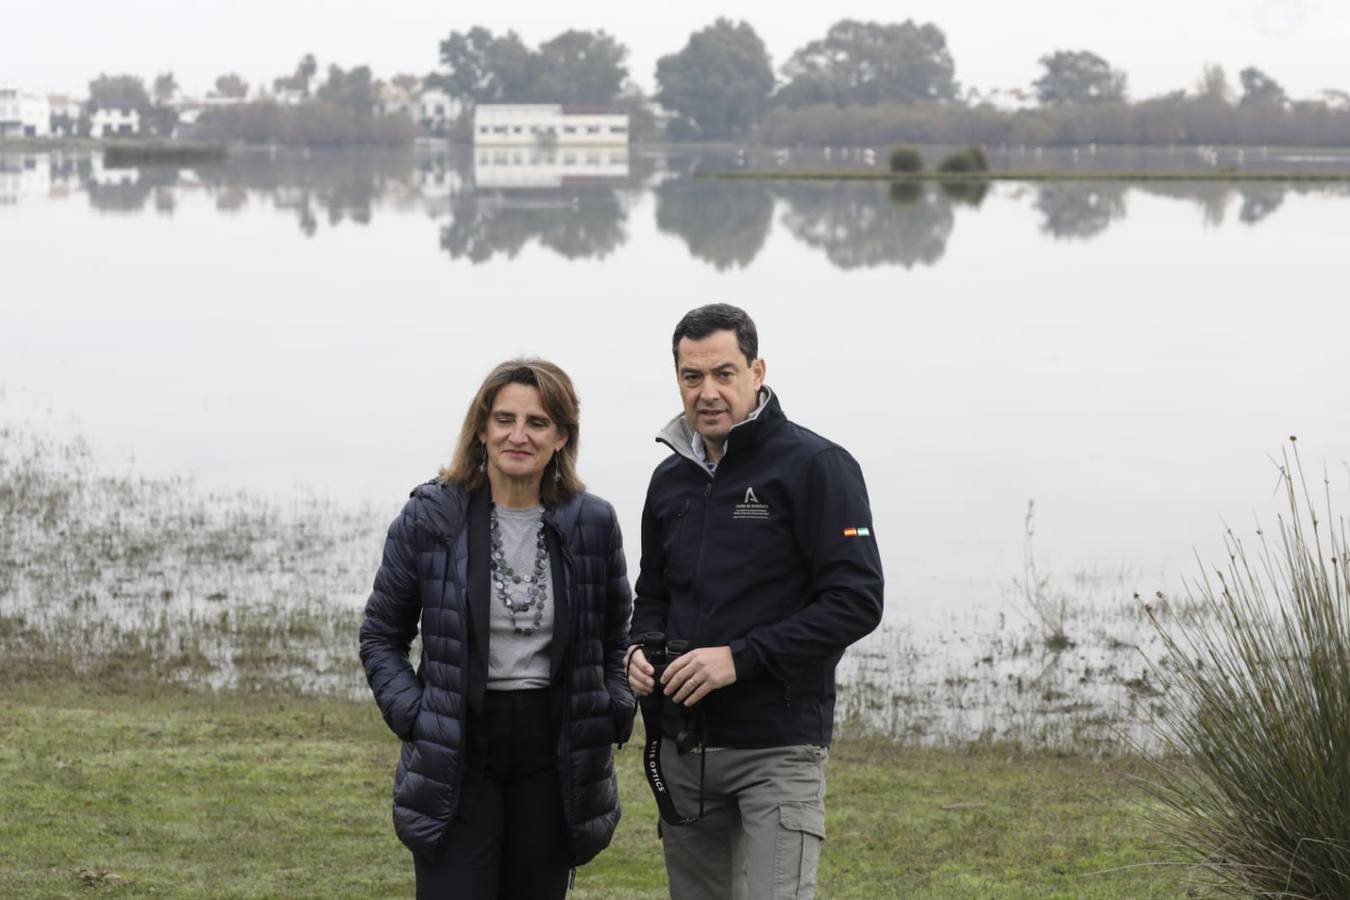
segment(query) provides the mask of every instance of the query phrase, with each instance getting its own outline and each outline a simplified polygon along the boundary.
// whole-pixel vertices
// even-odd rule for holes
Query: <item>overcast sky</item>
[[[407,71],[423,74],[438,67],[438,41],[451,31],[481,24],[496,32],[514,29],[532,46],[570,27],[606,30],[630,48],[629,75],[645,89],[653,89],[655,60],[682,47],[689,34],[720,15],[748,20],[765,40],[776,68],[800,45],[819,36],[837,19],[933,22],[946,32],[961,86],[982,88],[1025,86],[1038,75],[1037,57],[1054,49],[1091,49],[1128,74],[1131,96],[1140,98],[1194,85],[1206,60],[1223,64],[1234,82],[1240,68],[1256,64],[1298,98],[1331,87],[1350,89],[1350,3],[1345,0],[1140,0],[1108,3],[1091,0],[1030,0],[1018,4],[985,0],[844,0],[819,4],[791,4],[778,0],[645,2],[614,0],[507,2],[405,0],[381,4],[348,0],[72,0],[60,4],[0,0],[0,79],[29,91],[85,94],[88,81],[99,72],[138,74],[148,81],[158,72],[173,71],[188,93],[203,93],[220,73],[235,71],[254,84],[291,71],[301,55],[313,51],[322,66],[369,64],[380,78]]]

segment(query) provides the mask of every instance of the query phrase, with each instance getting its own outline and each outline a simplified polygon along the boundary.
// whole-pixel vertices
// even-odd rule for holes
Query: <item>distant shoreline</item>
[[[824,170],[779,171],[767,170],[703,171],[694,173],[696,178],[712,180],[861,181],[916,183],[928,182],[959,183],[1010,181],[1015,182],[1247,182],[1311,182],[1350,183],[1350,172],[1265,172],[1234,170],[1192,171],[1024,171],[893,173],[888,171]]]

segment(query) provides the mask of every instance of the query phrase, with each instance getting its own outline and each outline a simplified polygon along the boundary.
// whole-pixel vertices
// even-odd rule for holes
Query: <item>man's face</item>
[[[677,378],[688,423],[706,441],[720,449],[733,425],[743,421],[758,405],[758,395],[764,381],[765,363],[759,358],[748,364],[737,343],[735,331],[722,329],[698,340],[682,338],[677,347]]]

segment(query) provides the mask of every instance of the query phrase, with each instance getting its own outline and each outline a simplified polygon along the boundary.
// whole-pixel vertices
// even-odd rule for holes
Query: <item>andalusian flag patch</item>
[[[854,537],[870,537],[870,529],[866,527],[850,527],[843,530],[843,536],[847,538]]]

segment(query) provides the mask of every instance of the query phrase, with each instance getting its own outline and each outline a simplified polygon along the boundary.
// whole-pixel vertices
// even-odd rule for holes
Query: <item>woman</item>
[[[617,520],[610,504],[585,492],[577,476],[578,404],[570,379],[559,367],[536,358],[501,363],[484,380],[466,415],[453,461],[437,478],[418,487],[390,528],[360,633],[360,654],[375,700],[392,731],[404,741],[394,780],[394,830],[414,854],[418,897],[511,898],[563,897],[571,869],[588,861],[608,844],[620,814],[611,745],[629,738],[634,703],[622,669],[632,603]],[[421,618],[422,659],[415,673],[407,657]]]

